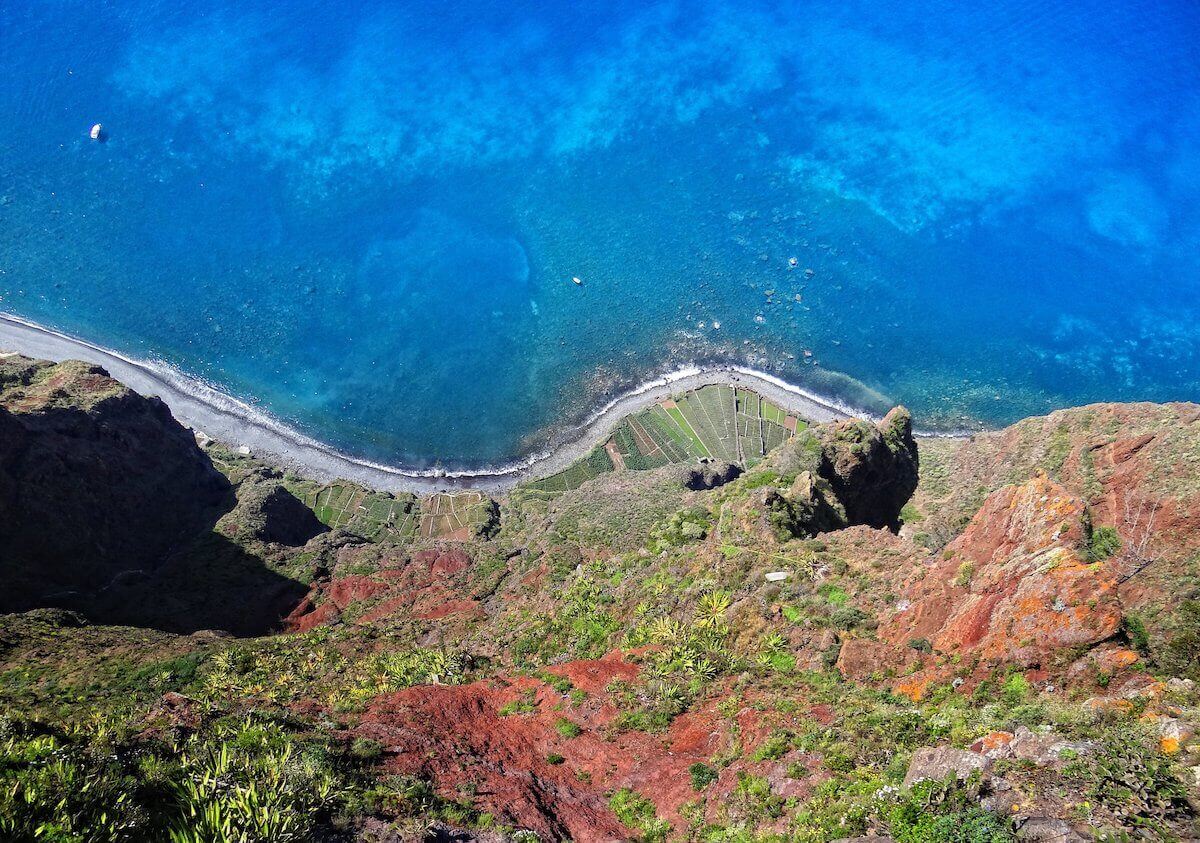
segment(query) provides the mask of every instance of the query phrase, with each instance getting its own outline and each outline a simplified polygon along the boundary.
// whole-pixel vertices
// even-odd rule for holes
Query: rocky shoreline
[[[503,492],[524,481],[549,476],[570,466],[608,436],[624,417],[669,396],[715,383],[749,388],[783,408],[809,421],[822,422],[858,415],[855,411],[759,371],[737,366],[682,369],[653,379],[607,403],[550,449],[514,464],[468,471],[445,471],[382,464],[348,455],[292,429],[262,411],[164,365],[134,359],[9,314],[0,314],[0,353],[13,352],[54,361],[78,359],[105,367],[111,375],[140,393],[161,398],[180,422],[217,440],[252,451],[284,467],[321,480],[346,479],[382,491],[425,493],[470,489],[494,493]]]

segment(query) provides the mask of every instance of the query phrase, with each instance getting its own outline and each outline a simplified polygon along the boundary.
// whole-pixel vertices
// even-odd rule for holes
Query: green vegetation
[[[331,528],[343,528],[372,541],[408,541],[415,535],[419,518],[419,506],[415,497],[410,494],[393,495],[373,492],[353,484],[337,483],[321,486],[308,481],[289,480],[287,486],[292,493],[313,510],[319,520]]]
[[[712,385],[678,396],[673,400],[640,411],[624,419],[614,432],[611,441],[626,469],[634,471],[650,470],[672,464],[692,463],[701,458],[716,458],[752,467],[804,426],[802,422],[749,390]],[[615,468],[606,450],[599,446],[587,456],[556,475],[522,485],[523,492],[552,495],[579,488],[583,483]]]
[[[1064,424],[1059,424],[1051,435],[1041,466],[1053,478],[1060,479],[1062,469],[1071,452],[1071,440],[1070,429]]]
[[[653,803],[630,789],[619,789],[609,798],[609,806],[624,825],[640,833],[639,839],[646,842],[665,840],[671,829],[670,824],[658,817]]]
[[[1084,557],[1090,562],[1098,562],[1109,558],[1120,551],[1122,543],[1118,533],[1114,527],[1103,526],[1092,529],[1089,534]]]
[[[562,737],[568,739],[574,738],[578,736],[582,733],[581,727],[577,724],[564,718],[559,718],[555,724],[555,731]]]
[[[614,469],[613,463],[604,447],[596,447],[586,456],[559,473],[526,484],[525,488],[539,492],[554,493],[576,489],[584,483]]]
[[[651,534],[648,547],[652,553],[659,553],[665,550],[702,540],[706,537],[712,526],[712,514],[706,507],[696,506],[676,512],[671,518],[655,527]]]
[[[1100,746],[1093,756],[1070,763],[1063,772],[1065,776],[1082,784],[1086,796],[1120,816],[1128,818],[1136,826],[1160,833],[1166,831],[1168,822],[1190,815],[1189,794],[1169,759],[1158,750],[1157,739],[1145,729],[1126,724],[1119,728],[1110,728],[1104,734]]]
[[[1175,675],[1195,679],[1200,678],[1200,600],[1186,600],[1181,604],[1172,621],[1170,636],[1158,659],[1164,669]]]
[[[122,725],[58,730],[0,720],[0,834],[6,840],[98,841],[169,840],[179,843],[222,843],[246,840],[297,841],[309,839],[316,829],[333,827],[369,789],[352,755],[341,755],[330,745],[297,736],[280,723],[249,717],[216,721],[176,745],[139,738]]]
[[[453,494],[444,493],[433,495],[424,499],[418,531],[419,535],[425,538],[458,536],[462,538],[487,537],[494,535],[499,526],[499,512],[496,503],[486,496],[478,492],[462,492]]]
[[[718,771],[708,764],[701,762],[695,762],[689,768],[689,775],[693,789],[697,791],[702,791],[718,779],[719,775]]]
[[[982,808],[978,803],[979,780],[977,775],[966,782],[957,782],[952,775],[944,781],[921,781],[886,810],[885,814],[889,832],[898,843],[1008,843],[1016,840],[1011,822],[1005,818]]]
[[[533,832],[502,829],[487,810],[521,812],[530,825],[580,837],[582,824],[614,822],[602,803],[640,840],[819,843],[873,833],[905,843],[1012,843],[1009,794],[1024,817],[1057,812],[1113,841],[1125,834],[1186,840],[1196,820],[1188,791],[1199,755],[1187,735],[1200,702],[1194,686],[1167,677],[1200,678],[1200,602],[1189,601],[1200,583],[1200,558],[1155,560],[1122,603],[1122,634],[1042,654],[1028,624],[1001,602],[947,632],[927,602],[953,582],[978,589],[993,582],[994,567],[947,551],[930,557],[900,537],[862,528],[814,536],[772,531],[770,498],[823,456],[821,436],[802,429],[791,446],[756,466],[763,452],[787,440],[795,420],[744,389],[711,388],[635,414],[582,463],[504,498],[502,523],[492,502],[477,493],[432,496],[424,502],[284,478],[335,532],[296,550],[274,546],[242,561],[285,579],[281,615],[312,591],[300,614],[306,632],[237,639],[182,624],[183,633],[104,625],[57,610],[0,618],[0,710],[21,712],[22,723],[0,723],[0,840],[340,840],[364,833],[399,839],[456,838],[477,828],[532,842]],[[921,471],[932,480],[901,513],[939,551],[995,480],[979,473],[1008,457],[988,450],[956,463],[951,444],[939,441]],[[1025,728],[1069,746],[1055,763],[1003,757],[984,775],[902,785],[915,754],[928,747],[966,748]],[[711,492],[683,490],[677,471],[613,474],[615,461],[633,472],[694,460],[703,453],[755,467]],[[1096,562],[1121,551],[1113,529],[1096,528],[1079,552]],[[969,640],[984,623],[1023,656],[1019,666]],[[206,540],[240,552],[247,545],[230,517]],[[501,777],[515,757],[529,762],[523,791],[506,791]],[[1054,434],[1053,463],[1073,478],[1069,435]],[[1103,489],[1109,462],[1081,453],[1080,464]],[[1027,602],[1030,613],[1061,607],[1054,587]],[[231,456],[221,466],[231,474],[261,470],[251,458]],[[854,423],[839,432],[849,453],[870,431]],[[686,775],[682,787],[651,789],[664,772]],[[1070,570],[1071,576],[1108,576],[1109,571]],[[1132,666],[1120,638],[1140,653]],[[430,780],[393,774],[419,768]],[[254,599],[276,599],[267,586]]]
[[[975,566],[973,562],[967,561],[963,561],[960,565],[956,573],[955,583],[961,588],[968,588],[970,585],[975,572]]]

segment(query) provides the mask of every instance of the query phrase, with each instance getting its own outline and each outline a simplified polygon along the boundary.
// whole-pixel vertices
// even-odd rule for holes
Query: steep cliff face
[[[106,587],[120,572],[155,569],[182,543],[214,523],[230,487],[160,400],[138,395],[110,378],[102,368],[78,362],[54,364],[12,356],[0,359],[0,559],[0,611],[17,611],[49,604],[75,605],[80,595]]]

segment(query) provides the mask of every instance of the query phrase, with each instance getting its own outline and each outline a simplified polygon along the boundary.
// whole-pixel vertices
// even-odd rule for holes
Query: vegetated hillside
[[[52,607],[0,617],[0,838],[33,839],[39,826],[65,839],[240,839],[222,823],[251,839],[834,840],[868,835],[901,841],[1093,840],[1093,830],[1115,839],[1185,839],[1196,835],[1197,677],[1200,672],[1200,541],[1194,528],[1200,499],[1200,406],[1102,405],[1060,412],[966,441],[913,440],[907,414],[804,428],[744,472],[682,464],[641,471],[615,465],[565,492],[534,483],[493,502],[478,495],[421,500],[305,481],[209,442],[202,453],[227,479],[232,497],[182,552],[174,549],[144,582],[86,607],[90,616]],[[121,610],[128,626],[103,625]]]

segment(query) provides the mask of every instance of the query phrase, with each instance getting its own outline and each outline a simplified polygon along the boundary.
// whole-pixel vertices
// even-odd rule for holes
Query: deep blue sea
[[[904,401],[924,428],[1000,422],[1092,400],[1200,400],[1200,6],[1194,0],[951,2],[494,2],[0,0],[0,308],[136,356],[166,361],[259,405],[311,435],[357,454],[391,462],[481,466],[535,451],[557,424],[582,418],[604,397],[686,363],[723,360],[750,365],[870,409]],[[104,143],[87,137],[95,122],[105,126]]]

